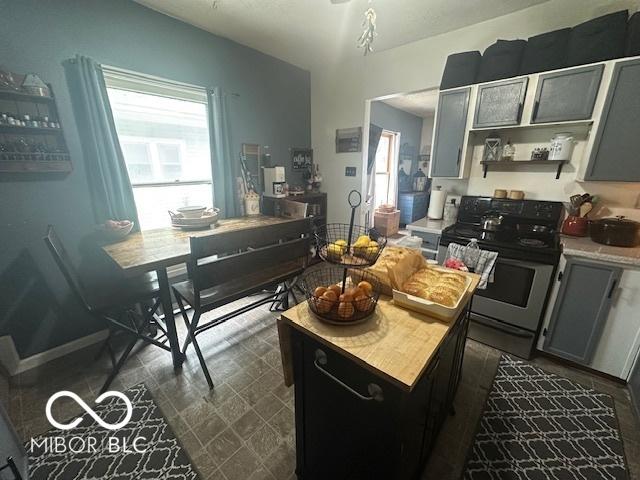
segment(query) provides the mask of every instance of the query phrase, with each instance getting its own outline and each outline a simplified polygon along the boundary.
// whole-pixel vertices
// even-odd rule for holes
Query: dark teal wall
[[[400,141],[401,145],[407,143],[415,149],[416,155],[416,159],[420,149],[423,119],[410,113],[398,109],[379,101],[373,101],[371,107],[370,122],[385,129],[395,132],[401,132]],[[417,160],[414,163],[412,173],[417,170]]]
[[[83,158],[62,63],[77,54],[89,56],[101,63],[203,86],[219,86],[240,96],[229,98],[233,149],[239,152],[241,142],[265,144],[272,146],[273,159],[288,165],[288,148],[310,146],[310,78],[308,72],[264,54],[208,33],[143,7],[129,0],[0,0],[0,64],[16,72],[36,72],[53,87],[74,164],[73,174],[60,178],[0,175],[0,336],[11,334],[21,356],[25,357],[91,333],[103,327],[84,315],[73,299],[42,241],[48,223],[54,224],[76,260],[81,261],[78,245],[94,226]]]

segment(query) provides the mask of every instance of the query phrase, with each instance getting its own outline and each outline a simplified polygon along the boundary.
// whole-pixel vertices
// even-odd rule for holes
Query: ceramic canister
[[[574,138],[572,134],[567,132],[562,133],[557,133],[551,140],[550,145],[549,160],[570,160],[573,147]]]

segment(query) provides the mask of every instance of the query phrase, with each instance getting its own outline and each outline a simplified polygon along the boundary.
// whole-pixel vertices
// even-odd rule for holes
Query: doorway
[[[375,159],[374,203],[374,209],[383,204],[396,204],[397,194],[398,149],[400,133],[387,130],[383,130],[379,141]]]

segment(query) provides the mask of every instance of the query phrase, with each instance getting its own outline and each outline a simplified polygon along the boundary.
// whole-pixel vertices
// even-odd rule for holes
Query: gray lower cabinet
[[[596,348],[608,316],[616,286],[622,274],[621,268],[590,262],[582,259],[568,258],[565,268],[560,274],[561,284],[544,341],[544,350],[564,358],[583,364],[589,364]]]
[[[599,64],[592,66],[539,75],[532,115],[531,123],[539,123],[586,120],[591,118],[602,77],[604,66]]]
[[[473,128],[481,128],[520,125],[522,113],[528,82],[528,77],[518,79],[496,82],[479,86],[474,118]]]
[[[600,123],[596,135],[593,148],[585,174],[585,180],[620,181],[640,181],[640,121],[640,97],[638,90],[640,83],[640,59],[634,59],[616,64],[604,107]]]
[[[440,92],[436,123],[436,128],[434,136],[434,143],[431,173],[431,177],[458,177],[460,172],[461,160],[466,127],[470,92],[470,88]]]

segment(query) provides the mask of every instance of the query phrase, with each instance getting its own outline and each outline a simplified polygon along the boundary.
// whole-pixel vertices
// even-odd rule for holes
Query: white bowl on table
[[[184,207],[177,208],[177,212],[181,214],[185,218],[190,219],[201,218],[208,207],[200,206],[186,206]]]
[[[109,241],[118,241],[124,239],[132,230],[135,224],[131,221],[123,221],[119,222],[110,220],[104,223],[98,227],[102,234],[105,239]]]

